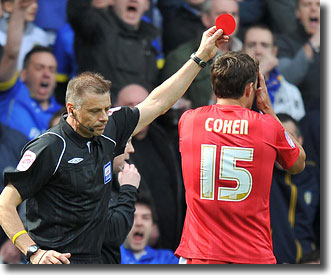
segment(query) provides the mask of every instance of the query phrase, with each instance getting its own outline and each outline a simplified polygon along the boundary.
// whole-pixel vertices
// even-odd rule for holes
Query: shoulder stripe
[[[66,148],[66,143],[63,137],[62,138],[59,134],[52,132],[47,132],[43,134],[38,137],[41,137],[48,134],[52,134],[60,138],[63,142],[63,149],[59,158],[55,169],[53,173],[53,175],[55,174],[59,166],[61,161]]]
[[[109,140],[115,144],[116,147],[116,142],[112,139],[104,135],[100,135],[103,137]]]
[[[108,116],[111,116],[114,112],[118,111],[123,107],[119,106],[118,107],[110,108],[108,111]]]

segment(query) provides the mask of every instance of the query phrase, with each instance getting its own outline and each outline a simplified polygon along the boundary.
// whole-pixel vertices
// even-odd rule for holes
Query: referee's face
[[[78,123],[77,132],[81,135],[85,137],[99,136],[104,132],[106,125],[108,121],[108,111],[111,105],[110,97],[109,93],[102,94],[90,93],[85,93],[82,95],[83,99],[82,104],[80,109],[78,109],[76,114],[77,118],[80,123]]]

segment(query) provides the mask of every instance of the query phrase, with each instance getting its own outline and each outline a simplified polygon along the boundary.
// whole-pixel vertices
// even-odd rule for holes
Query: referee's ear
[[[69,115],[73,115],[73,113],[74,105],[72,103],[68,102],[66,105],[67,112]]]

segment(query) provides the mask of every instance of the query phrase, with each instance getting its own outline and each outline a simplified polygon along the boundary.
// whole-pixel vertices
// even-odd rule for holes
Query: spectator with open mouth
[[[149,8],[150,4],[150,0],[114,0],[113,5],[106,10],[102,10],[91,7],[91,0],[84,0],[80,1],[72,0],[68,0],[68,20],[72,27],[75,33],[74,51],[78,67],[78,73],[85,71],[97,71],[107,79],[112,81],[112,91],[111,98],[112,102],[116,101],[119,90],[128,84],[136,83],[144,86],[151,90],[159,83],[157,62],[159,53],[152,43],[159,34],[158,29],[151,24],[142,20],[143,15]]]
[[[25,15],[35,4],[35,0],[15,0],[12,14],[9,21],[7,33],[8,37],[4,50],[0,65],[0,109],[2,110],[0,116],[0,121],[4,124],[22,133],[29,139],[35,138],[48,129],[48,125],[51,118],[61,107],[52,95],[56,85],[55,75],[56,76],[57,63],[51,49],[47,47],[37,45],[25,55],[22,72],[18,73],[17,66],[24,38]]]
[[[279,60],[279,69],[288,81],[297,86],[301,92],[304,102],[306,111],[320,109],[320,25],[320,0],[297,0],[296,15],[298,21],[297,28],[294,32],[280,36],[277,43],[279,48],[278,54]]]
[[[178,264],[178,260],[171,250],[163,249],[154,249],[147,245],[150,236],[156,219],[153,201],[151,196],[146,192],[141,192],[138,196],[135,206],[136,210],[134,216],[134,221],[133,226],[121,248],[121,264]]]

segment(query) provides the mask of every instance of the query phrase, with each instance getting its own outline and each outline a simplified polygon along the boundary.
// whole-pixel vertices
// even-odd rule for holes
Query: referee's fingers
[[[54,251],[52,254],[47,257],[50,264],[70,264],[70,261],[67,259],[72,255],[69,253],[64,253],[62,254],[58,252]]]
[[[60,254],[58,258],[63,264],[70,264],[70,262],[68,258],[70,258],[71,254],[69,253],[62,253],[64,254]]]
[[[136,168],[134,164],[130,164],[129,169],[134,171]]]
[[[127,162],[125,162],[122,172],[124,172],[128,170],[129,170],[130,166]]]

